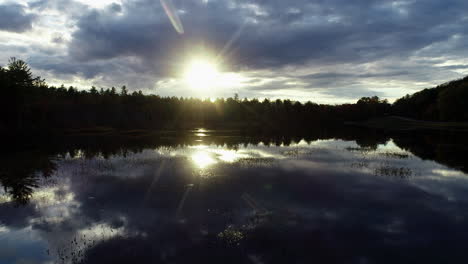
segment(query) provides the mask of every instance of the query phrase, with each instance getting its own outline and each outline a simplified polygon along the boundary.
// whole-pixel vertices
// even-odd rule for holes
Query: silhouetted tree
[[[81,90],[71,86],[67,88],[63,85],[59,87],[47,86],[43,79],[33,76],[27,64],[23,61],[12,58],[6,68],[0,68],[0,86],[3,92],[0,102],[1,117],[0,122],[0,131],[14,133],[20,131],[26,133],[55,130],[60,131],[90,128],[97,130],[105,128],[137,129],[191,128],[201,126],[267,130],[307,130],[319,126],[341,124],[345,121],[354,120],[364,120],[381,116],[391,113],[416,118],[460,121],[468,119],[468,112],[464,102],[467,97],[467,88],[468,78],[452,82],[433,89],[427,89],[410,96],[406,96],[398,100],[392,105],[376,96],[360,98],[356,104],[326,105],[309,102],[304,103],[278,99],[274,101],[267,99],[260,102],[256,99],[240,99],[237,93],[231,98],[221,98],[214,101],[190,98],[162,97],[155,95],[144,95],[141,90],[129,93],[126,86],[121,87],[119,94],[114,87],[108,89],[92,87],[89,91]]]
[[[425,89],[412,95],[407,95],[397,100],[393,105],[393,113],[399,115],[425,120],[454,121],[468,121],[468,108],[465,103],[468,98],[468,76],[462,79],[449,82],[430,89]]]

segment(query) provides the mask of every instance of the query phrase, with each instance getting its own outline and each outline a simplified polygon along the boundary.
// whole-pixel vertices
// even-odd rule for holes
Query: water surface
[[[435,139],[417,142],[401,136],[375,138],[365,134],[358,138],[322,137],[272,137],[254,138],[201,129],[193,131],[181,140],[164,140],[148,144],[124,144],[108,149],[97,149],[86,144],[53,151],[26,150],[4,154],[2,158],[0,201],[0,263],[294,263],[445,263],[467,261],[466,251],[468,239],[468,179],[466,164],[455,146],[444,141],[434,145]]]

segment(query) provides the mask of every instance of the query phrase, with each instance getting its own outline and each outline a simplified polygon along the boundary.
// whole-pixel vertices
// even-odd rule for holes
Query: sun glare
[[[199,152],[194,153],[191,158],[195,165],[201,169],[203,169],[217,162],[216,161],[215,159],[214,159],[206,152],[199,151]]]
[[[204,90],[209,89],[214,87],[217,81],[217,79],[220,73],[215,64],[207,60],[202,59],[198,59],[192,61],[187,67],[185,71],[184,76],[185,81],[188,85],[194,89],[200,90]]]

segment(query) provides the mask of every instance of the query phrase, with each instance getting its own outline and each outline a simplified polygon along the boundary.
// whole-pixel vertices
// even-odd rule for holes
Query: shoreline
[[[407,131],[429,131],[452,132],[468,132],[468,123],[460,122],[446,122],[428,121],[412,119],[398,116],[389,116],[387,117],[375,118],[364,121],[358,122],[344,122],[345,125],[377,129],[381,129],[388,130],[404,132]]]

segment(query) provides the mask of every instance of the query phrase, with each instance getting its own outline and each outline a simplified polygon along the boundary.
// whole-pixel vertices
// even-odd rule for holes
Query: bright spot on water
[[[216,163],[216,160],[211,157],[207,152],[199,151],[197,152],[195,152],[191,157],[192,160],[195,165],[201,169],[203,169],[207,167]]]
[[[191,146],[190,148],[202,150],[203,149],[208,149],[208,146],[204,145],[198,145],[194,146]]]
[[[245,154],[240,154],[233,150],[216,150],[215,153],[217,153],[219,156],[219,160],[223,160],[222,161],[231,163],[236,161],[241,158],[245,158],[249,156]]]

